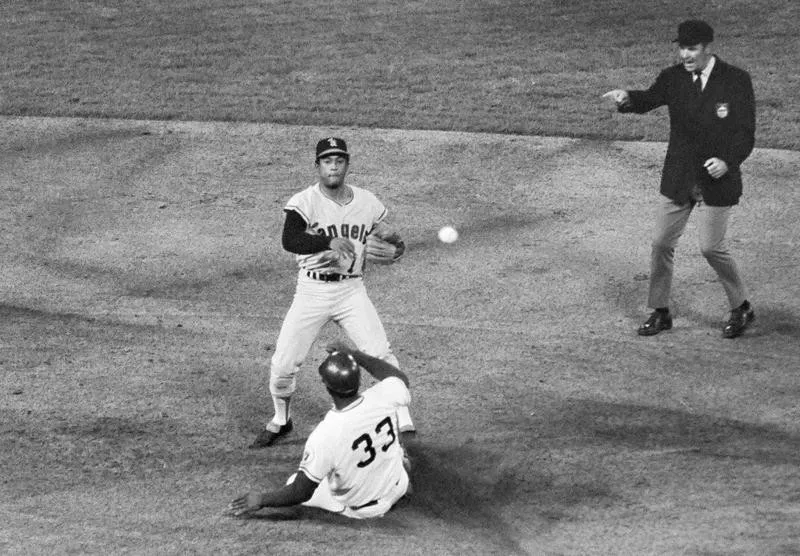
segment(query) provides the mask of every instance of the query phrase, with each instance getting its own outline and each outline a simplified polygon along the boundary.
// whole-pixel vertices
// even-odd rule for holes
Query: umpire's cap
[[[699,44],[707,44],[713,42],[714,38],[714,32],[712,27],[704,21],[700,20],[686,20],[679,24],[678,29],[678,37],[672,41],[677,43],[681,46],[691,46]]]
[[[322,139],[317,143],[316,150],[316,158],[317,162],[321,158],[332,155],[337,155],[342,156],[349,160],[349,154],[347,150],[346,142],[342,139],[335,137],[329,137]]]
[[[353,396],[357,394],[360,386],[360,369],[355,359],[351,354],[337,351],[333,351],[319,366],[319,372],[323,382],[330,391],[345,397]]]

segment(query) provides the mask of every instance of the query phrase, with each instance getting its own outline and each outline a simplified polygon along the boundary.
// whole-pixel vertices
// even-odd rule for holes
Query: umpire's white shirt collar
[[[707,83],[713,69],[715,65],[716,60],[716,56],[712,55],[709,59],[708,63],[706,65],[700,73],[700,77],[704,88]]]

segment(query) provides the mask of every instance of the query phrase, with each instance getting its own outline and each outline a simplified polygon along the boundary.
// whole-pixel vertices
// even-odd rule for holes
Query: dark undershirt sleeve
[[[282,245],[285,250],[300,255],[312,254],[324,251],[330,249],[330,238],[323,235],[310,234],[306,232],[306,222],[299,213],[293,210],[287,210],[282,236]]]

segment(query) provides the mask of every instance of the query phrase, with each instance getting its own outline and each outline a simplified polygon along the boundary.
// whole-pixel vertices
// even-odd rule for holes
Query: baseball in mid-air
[[[454,227],[450,226],[444,226],[439,230],[438,235],[439,240],[445,243],[451,243],[455,242],[458,238],[458,232]]]

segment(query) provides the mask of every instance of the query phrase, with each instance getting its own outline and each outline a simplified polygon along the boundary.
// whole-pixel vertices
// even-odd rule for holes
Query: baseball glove
[[[397,233],[381,238],[375,235],[368,235],[366,245],[366,260],[376,264],[387,265],[395,262],[405,253],[405,244]]]

